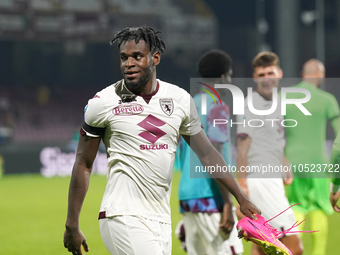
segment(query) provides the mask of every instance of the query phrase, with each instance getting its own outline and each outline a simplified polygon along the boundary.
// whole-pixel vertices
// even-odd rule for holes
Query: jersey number
[[[138,134],[138,135],[145,139],[154,144],[158,139],[166,134],[165,132],[158,128],[156,128],[165,125],[166,123],[152,115],[148,115],[144,120],[137,124],[138,125],[144,129],[147,130]]]

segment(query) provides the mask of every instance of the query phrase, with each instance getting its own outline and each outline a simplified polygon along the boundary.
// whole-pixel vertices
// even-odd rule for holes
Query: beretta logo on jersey
[[[112,111],[114,115],[123,115],[128,116],[133,115],[137,115],[143,112],[144,110],[143,106],[139,104],[133,103],[132,104],[128,104],[120,105],[114,108],[113,109]]]
[[[168,99],[164,98],[163,99],[159,99],[160,104],[161,108],[165,114],[167,114],[169,117],[173,112],[174,108],[174,104],[172,99]]]

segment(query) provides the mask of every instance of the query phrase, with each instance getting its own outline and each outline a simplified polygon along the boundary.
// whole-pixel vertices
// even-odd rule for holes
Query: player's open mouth
[[[139,72],[126,72],[125,75],[128,79],[132,79],[136,77],[137,76]]]

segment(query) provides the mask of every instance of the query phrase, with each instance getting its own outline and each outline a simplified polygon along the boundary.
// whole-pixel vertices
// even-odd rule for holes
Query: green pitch
[[[21,254],[36,255],[51,255],[70,254],[63,246],[63,235],[67,209],[67,196],[70,177],[46,179],[38,175],[22,175],[8,176],[4,175],[0,180],[0,254],[13,255]],[[100,236],[97,217],[101,199],[106,183],[105,177],[93,175],[91,179],[90,187],[82,210],[80,224],[89,244],[90,250],[88,254],[103,255],[109,255],[102,241]],[[334,214],[328,218],[330,229],[327,249],[327,254],[331,255],[338,254],[339,245],[337,242],[340,238],[340,214]],[[177,222],[181,219],[179,212],[177,197],[177,187],[179,179],[179,173],[175,172],[174,176],[171,201],[172,207],[172,211],[173,233]],[[173,255],[184,255],[185,253],[181,250],[179,242],[173,234]],[[312,241],[309,235],[305,233],[304,238],[305,254],[311,254],[310,248]],[[249,253],[250,247],[249,243],[245,243],[245,255]]]

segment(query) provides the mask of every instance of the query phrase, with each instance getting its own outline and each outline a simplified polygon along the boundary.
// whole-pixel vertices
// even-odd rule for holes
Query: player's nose
[[[125,62],[125,66],[129,68],[130,67],[135,66],[134,58],[132,57],[128,57],[128,58]]]

